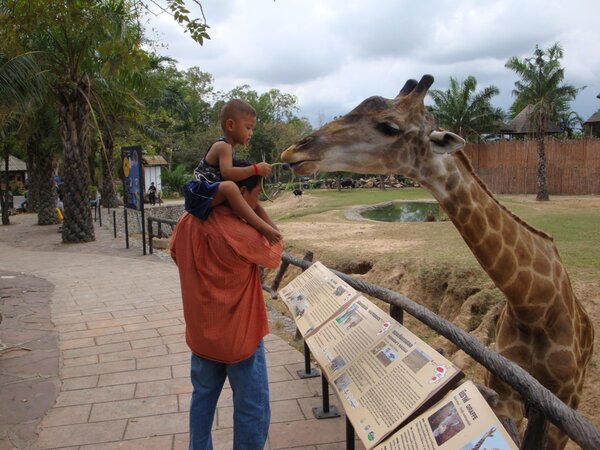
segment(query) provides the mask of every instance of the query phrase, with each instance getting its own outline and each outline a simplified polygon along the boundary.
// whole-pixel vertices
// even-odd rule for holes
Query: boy
[[[236,182],[254,175],[265,177],[271,173],[271,165],[265,162],[243,167],[234,167],[233,161],[235,145],[246,145],[251,138],[256,124],[256,112],[252,106],[242,100],[234,99],[229,101],[222,107],[220,115],[221,127],[225,135],[212,145],[194,172],[194,180],[185,186],[185,210],[203,220],[207,219],[211,209],[215,206],[227,202],[235,213],[267,238],[270,244],[274,244],[281,240],[282,235],[260,206],[253,209],[244,201]]]

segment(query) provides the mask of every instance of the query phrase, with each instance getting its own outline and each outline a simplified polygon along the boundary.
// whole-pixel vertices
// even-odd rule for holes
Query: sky
[[[500,94],[492,99],[493,106],[508,110],[514,99],[512,92],[517,75],[505,67],[506,61],[514,55],[521,59],[532,56],[536,46],[545,49],[558,42],[564,51],[565,82],[576,87],[586,86],[570,106],[586,121],[600,106],[600,32],[600,1],[594,0],[425,0],[409,2],[404,0],[201,0],[211,39],[202,46],[196,43],[167,15],[153,16],[147,26],[150,35],[164,46],[159,53],[177,59],[177,67],[182,70],[195,66],[212,75],[215,89],[224,92],[245,84],[260,94],[275,89],[297,96],[298,116],[308,118],[315,127],[349,111],[366,98],[375,95],[394,98],[407,79],[419,79],[425,73],[435,77],[433,89],[447,90],[451,76],[460,82],[470,75],[477,79],[478,91],[492,85],[499,88]],[[186,0],[193,16],[200,16],[200,11],[192,0]]]

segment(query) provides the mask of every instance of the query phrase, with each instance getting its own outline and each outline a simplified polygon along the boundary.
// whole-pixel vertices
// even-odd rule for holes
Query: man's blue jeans
[[[264,344],[261,340],[254,355],[247,359],[235,364],[226,364],[208,360],[200,357],[192,353],[191,362],[191,378],[193,389],[190,407],[189,440],[189,450],[213,450],[211,431],[218,399],[226,378],[228,378],[233,392],[233,412],[234,450],[262,450],[267,440],[270,418],[270,412],[268,382]]]

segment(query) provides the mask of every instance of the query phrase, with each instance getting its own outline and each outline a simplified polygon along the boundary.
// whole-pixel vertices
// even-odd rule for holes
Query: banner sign
[[[143,194],[145,189],[144,184],[142,161],[142,150],[141,146],[121,147],[122,167],[123,193],[124,207],[137,210],[143,210]]]

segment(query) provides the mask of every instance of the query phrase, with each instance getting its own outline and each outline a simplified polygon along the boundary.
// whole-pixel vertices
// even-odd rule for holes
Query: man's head
[[[242,196],[253,209],[258,205],[261,188],[262,177],[257,175],[253,175],[243,180],[240,180],[235,182],[240,189]],[[233,167],[246,167],[252,165],[251,162],[239,160],[233,160]]]

